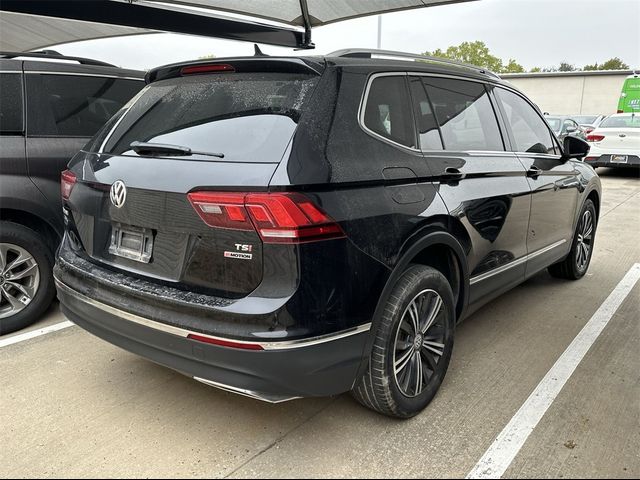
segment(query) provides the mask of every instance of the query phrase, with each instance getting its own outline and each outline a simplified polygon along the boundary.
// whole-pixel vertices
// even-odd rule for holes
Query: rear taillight
[[[586,127],[584,128],[585,134],[589,134],[596,129],[592,127]]]
[[[68,200],[71,194],[73,188],[77,180],[76,175],[69,170],[64,170],[61,175],[61,195],[64,200]]]
[[[603,135],[597,135],[589,134],[591,135],[587,135],[586,140],[589,142],[597,142],[601,141],[606,137]]]
[[[187,75],[202,74],[211,73],[234,72],[235,68],[231,65],[227,64],[209,64],[207,65],[196,65],[183,67],[180,72],[182,76]]]
[[[338,224],[306,197],[297,193],[235,193],[195,192],[188,195],[189,200],[198,214],[206,224],[212,227],[242,230],[256,230],[265,243],[302,243],[343,237],[344,233]]]

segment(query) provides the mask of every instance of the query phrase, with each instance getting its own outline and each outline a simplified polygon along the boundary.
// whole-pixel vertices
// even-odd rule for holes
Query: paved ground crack
[[[335,403],[338,397],[335,397],[329,401],[326,405],[321,408],[302,422],[289,430],[276,439],[264,448],[259,451],[222,478],[229,478],[257,458],[270,450],[281,442],[286,437],[300,428],[305,425]]]

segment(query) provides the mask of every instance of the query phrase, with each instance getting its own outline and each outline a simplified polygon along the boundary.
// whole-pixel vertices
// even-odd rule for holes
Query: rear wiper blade
[[[185,156],[198,155],[211,156],[221,158],[225,158],[223,153],[193,151],[192,148],[176,145],[153,143],[135,141],[130,144],[130,148],[134,150],[138,155],[145,156],[152,156],[160,154],[175,156]]]

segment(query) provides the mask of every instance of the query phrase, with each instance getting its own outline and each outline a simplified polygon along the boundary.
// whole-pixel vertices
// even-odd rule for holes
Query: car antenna
[[[254,44],[254,56],[259,57],[265,57],[269,56],[261,51],[258,45],[259,44]]]

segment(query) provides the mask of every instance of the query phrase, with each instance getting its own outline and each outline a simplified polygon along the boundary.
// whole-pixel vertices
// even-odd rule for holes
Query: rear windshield
[[[136,156],[129,146],[134,141],[176,145],[190,148],[195,151],[223,153],[225,162],[279,162],[294,132],[305,105],[319,78],[314,75],[283,73],[226,73],[176,78],[150,84],[135,101],[112,120],[87,148],[92,151],[100,151],[108,154]]]
[[[640,128],[640,115],[629,115],[627,116],[612,116],[607,118],[600,124],[599,128]]]

